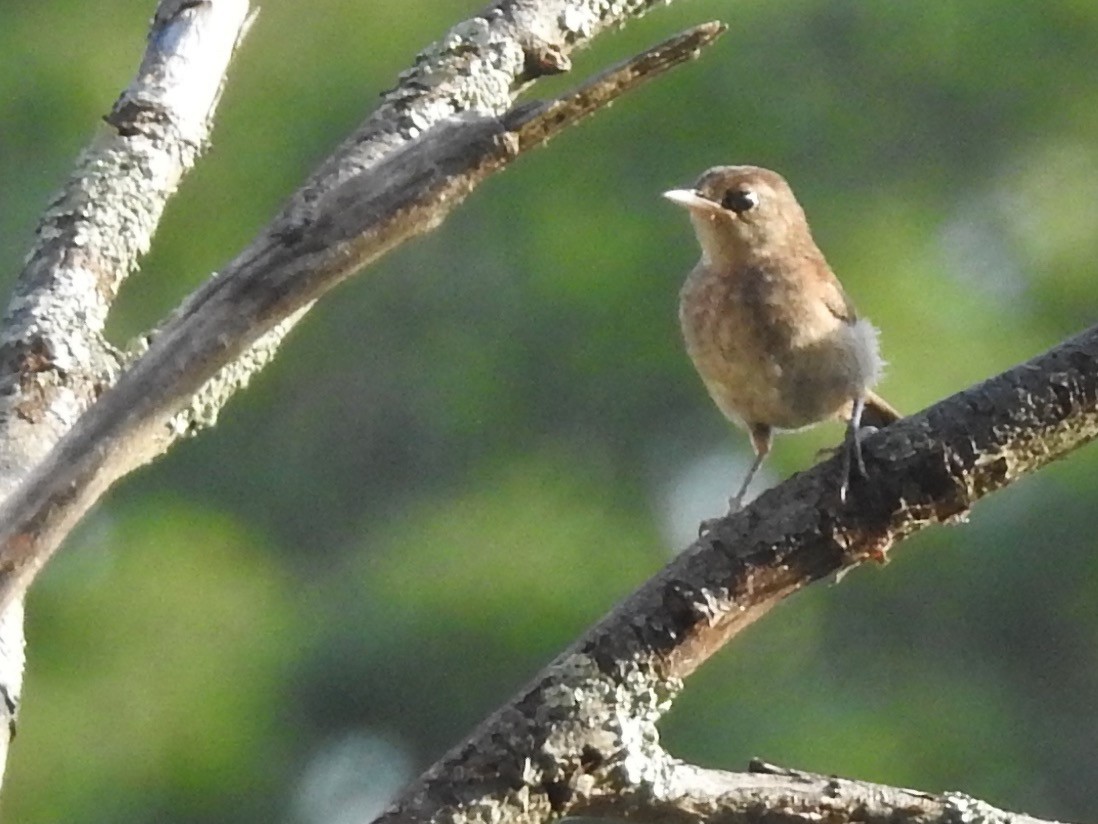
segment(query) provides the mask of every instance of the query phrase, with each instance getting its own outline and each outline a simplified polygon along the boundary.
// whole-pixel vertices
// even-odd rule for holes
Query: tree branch
[[[469,113],[444,120],[363,171],[344,178],[326,192],[307,184],[268,228],[243,253],[188,298],[119,381],[95,404],[0,510],[0,603],[7,603],[24,590],[78,519],[117,479],[161,453],[177,432],[168,426],[197,393],[207,403],[214,396],[203,385],[273,329],[275,339],[325,291],[407,239],[436,227],[473,188],[522,154],[665,69],[694,57],[724,29],[716,23],[697,27],[593,79],[551,103],[521,106],[500,118]]]
[[[364,173],[396,151],[421,138],[426,131],[452,117],[472,113],[498,118],[513,107],[515,98],[537,78],[570,70],[569,53],[585,46],[598,35],[671,0],[595,0],[496,0],[479,15],[454,25],[443,38],[417,54],[413,66],[400,75],[396,86],[383,94],[380,106],[344,141],[291,198],[269,229],[287,223],[311,223],[316,203],[341,184]],[[164,450],[177,436],[193,434],[215,422],[220,408],[273,358],[284,337],[310,307],[305,306],[270,329],[243,356],[214,375],[186,406],[179,410],[165,431]],[[684,47],[680,59],[696,56],[690,49],[701,49],[716,33]],[[646,75],[642,55],[637,80],[660,73],[666,66],[653,69]],[[666,55],[672,57],[675,39],[668,41]],[[628,90],[623,88],[602,103]]]
[[[1027,815],[1004,811],[960,793],[934,794],[780,768],[754,760],[745,774],[706,769],[664,758],[657,769],[645,774],[656,777],[594,798],[578,807],[577,814],[656,824],[818,824],[821,820],[836,824],[955,824],[960,821],[975,824],[1054,824]]]
[[[725,30],[722,24],[710,22],[684,32],[601,73],[570,92],[551,100],[538,100],[517,106],[500,119],[510,139],[514,140],[519,154],[542,145],[565,128],[576,123],[625,94],[682,62],[695,58]],[[164,451],[177,436],[191,435],[216,422],[218,412],[238,390],[246,386],[251,377],[272,359],[285,336],[313,305],[307,303],[266,333],[249,348],[245,355],[218,371],[172,420],[160,450]],[[319,185],[319,172],[300,194],[308,191],[315,198],[314,187]]]
[[[246,0],[188,3],[176,0],[162,3],[153,21],[140,69],[107,118],[114,131],[100,135],[82,155],[72,176],[41,217],[34,242],[0,326],[0,498],[6,498],[119,373],[118,356],[102,337],[109,310],[121,286],[148,248],[166,203],[204,149],[226,69],[250,22]],[[21,691],[24,657],[22,601],[19,596],[4,603],[0,620],[0,730],[0,780],[3,772]]]
[[[146,51],[137,75],[105,118],[114,130],[98,137],[79,159],[75,172],[41,217],[33,246],[0,326],[0,496],[6,496],[30,467],[34,466],[119,372],[118,357],[102,338],[109,310],[124,281],[148,249],[166,204],[205,147],[225,72],[235,48],[250,24],[246,0],[187,3],[176,0],[162,3],[153,20]]]
[[[146,340],[156,341],[144,351],[121,356],[102,338],[107,316],[121,285],[148,248],[166,202],[204,149],[231,55],[251,24],[247,0],[160,0],[139,72],[105,119],[112,129],[84,153],[69,183],[45,213],[0,331],[0,498],[4,499],[0,545],[0,725],[13,733],[24,665],[22,598],[28,585],[81,514],[121,475],[167,449],[177,438],[213,424],[222,405],[274,356],[281,341],[319,293],[371,257],[436,223],[480,179],[474,174],[447,194],[426,150],[412,162],[425,177],[411,187],[425,195],[429,177],[444,200],[435,215],[409,195],[403,216],[355,211],[355,220],[391,223],[357,251],[350,235],[366,229],[325,210],[343,207],[379,180],[365,173],[400,150],[422,142],[439,148],[441,134],[422,141],[423,132],[457,113],[480,112],[460,139],[485,151],[478,174],[488,175],[525,150],[494,116],[509,109],[517,92],[538,76],[568,69],[568,51],[657,4],[657,0],[593,3],[588,0],[501,0],[477,17],[455,26],[441,42],[422,52],[381,106],[288,204],[285,211],[237,262],[238,268],[261,273],[268,264],[297,270],[298,284],[268,283],[266,298],[283,289],[287,300],[250,303],[252,328],[223,328],[196,308],[209,299],[222,313],[233,313],[233,266],[216,276]],[[717,35],[719,27],[711,26],[664,47],[667,63],[645,69],[598,105],[693,54]],[[127,407],[149,377],[167,393]],[[333,230],[343,243],[339,250],[325,250],[318,230]],[[188,335],[208,336],[206,348],[188,347]],[[388,202],[374,201],[375,208],[397,207],[402,200],[392,191]],[[65,473],[74,485],[43,491]],[[571,122],[566,118],[545,130],[542,141]],[[124,370],[129,390],[109,391]],[[6,760],[7,738],[0,736],[0,773]],[[169,368],[166,384],[155,379],[156,368]],[[112,400],[104,409],[95,402],[105,391]],[[111,433],[100,445],[88,433]],[[308,271],[323,260],[324,272]]]
[[[1098,431],[1098,329],[1094,328],[1044,354],[867,437],[863,445],[869,477],[854,486],[847,505],[839,501],[842,457],[829,460],[767,492],[742,511],[718,520],[712,529],[598,623],[524,689],[415,782],[378,821],[386,822],[548,821],[562,815],[579,814],[602,797],[623,787],[653,785],[667,767],[656,727],[690,673],[733,637],[792,593],[814,582],[869,560],[884,561],[887,551],[902,539],[930,525],[962,521],[974,502],[1094,439]]]

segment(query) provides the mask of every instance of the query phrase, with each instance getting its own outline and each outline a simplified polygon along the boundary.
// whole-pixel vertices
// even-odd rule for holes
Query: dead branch
[[[146,51],[138,72],[106,118],[113,130],[100,134],[82,155],[72,176],[42,215],[32,247],[0,326],[0,498],[6,498],[71,427],[120,372],[119,356],[102,337],[109,311],[122,284],[148,249],[166,204],[206,146],[225,71],[250,22],[247,0],[218,0],[212,4],[175,2],[163,2],[152,22]],[[24,658],[22,594],[5,602],[0,617],[0,729],[0,778],[21,693]]]
[[[785,769],[755,760],[745,774],[696,767],[667,758],[653,780],[639,782],[594,800],[581,809],[585,815],[656,824],[816,824],[822,820],[835,824],[893,824],[899,820],[911,824],[954,824],[960,821],[991,824],[1054,824],[1027,815],[1004,811],[961,793],[935,794]]]
[[[1094,439],[1098,432],[1098,331],[1098,326],[1046,353],[867,437],[863,446],[869,477],[854,486],[848,504],[840,502],[841,458],[829,460],[767,492],[742,511],[714,522],[708,532],[583,636],[522,691],[416,781],[379,820],[385,822],[549,821],[561,816],[587,814],[625,792],[646,800],[649,818],[657,818],[667,805],[686,804],[713,775],[675,764],[661,749],[656,723],[672,704],[686,677],[733,637],[796,590],[869,560],[883,561],[898,541],[926,527],[960,521],[977,501]],[[725,794],[712,816],[744,820],[780,815],[789,803],[761,809],[750,794]],[[743,806],[732,813],[726,808],[736,797]],[[907,807],[893,807],[896,817],[908,817]]]
[[[343,279],[410,238],[434,228],[479,183],[572,124],[668,68],[693,57],[724,29],[714,22],[679,35],[549,103],[522,106],[499,117],[472,113],[446,118],[362,170],[343,176],[324,171],[321,178],[331,189],[308,183],[249,247],[186,300],[153,339],[149,347],[81,419],[0,509],[0,605],[19,597],[80,517],[117,479],[162,453],[172,438],[171,422],[217,372],[239,359],[262,335],[283,332],[312,302]]]

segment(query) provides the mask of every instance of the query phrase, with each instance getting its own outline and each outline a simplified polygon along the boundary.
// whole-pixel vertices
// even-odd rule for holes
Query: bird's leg
[[[743,499],[754,476],[761,466],[770,449],[772,437],[770,426],[758,424],[748,426],[751,442],[756,456],[736,494],[729,499],[728,510],[725,517],[738,512],[742,507]],[[703,520],[699,526],[699,537],[703,537],[716,526],[720,519],[715,518]]]
[[[763,425],[750,425],[749,430],[752,446],[755,453],[755,458],[736,494],[729,501],[729,509],[727,513],[731,514],[741,509],[748,487],[762,464],[770,449],[772,437],[770,427]]]
[[[861,419],[865,406],[865,398],[861,396],[854,399],[850,418],[847,427],[847,442],[844,449],[843,474],[842,484],[840,488],[840,500],[845,503],[850,484],[851,473],[853,468],[851,459],[852,455],[860,477],[865,478],[867,473],[861,448]]]

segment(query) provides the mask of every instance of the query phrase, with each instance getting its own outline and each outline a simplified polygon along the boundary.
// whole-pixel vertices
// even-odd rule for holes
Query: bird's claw
[[[724,519],[740,511],[743,507],[742,499],[746,490],[742,489],[738,494],[730,498],[728,504],[728,509],[724,517]],[[699,525],[698,532],[698,537],[703,538],[719,524],[723,518],[711,518],[702,520]]]
[[[861,446],[861,440],[878,431],[876,427],[866,425],[852,430],[843,444],[838,448],[843,450],[843,478],[840,488],[840,500],[845,504],[849,490],[852,471],[856,466],[859,477],[863,479],[867,478],[868,474]],[[853,454],[853,463],[850,459]]]

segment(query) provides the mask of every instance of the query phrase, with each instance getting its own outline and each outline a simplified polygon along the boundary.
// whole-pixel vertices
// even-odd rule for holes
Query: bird
[[[787,181],[776,172],[754,165],[710,167],[690,189],[672,189],[663,196],[688,211],[702,254],[680,291],[679,318],[687,352],[713,401],[724,416],[747,431],[756,458],[739,488],[729,501],[729,513],[741,509],[748,486],[770,452],[774,432],[801,430],[834,418],[848,421],[839,499],[846,500],[854,464],[863,478],[866,474],[859,436],[863,426],[884,427],[903,416],[873,390],[884,369],[875,327],[860,316],[814,240],[804,212]]]

